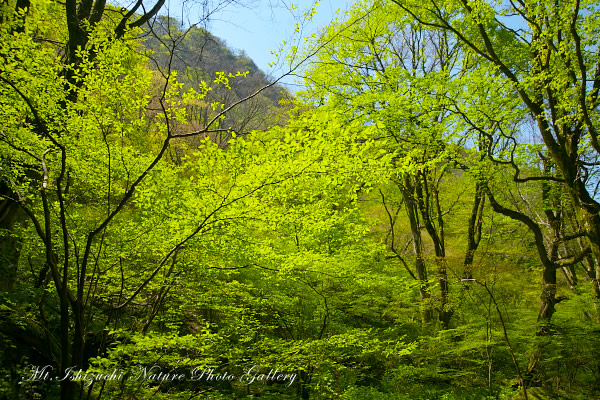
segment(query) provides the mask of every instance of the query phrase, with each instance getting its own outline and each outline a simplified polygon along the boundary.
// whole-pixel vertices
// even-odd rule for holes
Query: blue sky
[[[269,63],[275,60],[269,50],[277,50],[283,40],[289,41],[293,34],[297,16],[299,12],[313,5],[313,1],[307,0],[251,0],[245,3],[237,2],[229,4],[220,11],[212,14],[207,28],[214,35],[226,41],[229,48],[243,50],[264,72],[277,76],[278,71],[270,70]],[[312,24],[304,29],[304,37],[330,22],[338,9],[344,10],[351,4],[352,0],[321,0]],[[183,0],[185,13],[183,17],[193,22],[202,12],[200,6],[191,2],[198,0]],[[181,0],[171,0],[170,10],[181,9]],[[172,16],[181,18],[181,12],[172,12]],[[288,10],[292,4],[298,8],[292,12]]]

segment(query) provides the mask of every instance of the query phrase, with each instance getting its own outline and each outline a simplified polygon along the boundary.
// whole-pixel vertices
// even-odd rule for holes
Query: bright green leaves
[[[231,89],[231,86],[229,86],[229,79],[225,76],[225,72],[217,72],[217,76],[213,82],[219,85],[219,84],[224,86],[228,89]],[[229,74],[230,77],[233,77],[233,75]]]

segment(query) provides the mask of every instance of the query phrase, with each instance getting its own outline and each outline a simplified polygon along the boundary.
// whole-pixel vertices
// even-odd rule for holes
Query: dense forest
[[[204,15],[188,24],[168,16],[167,4],[138,0],[125,9],[99,0],[4,0],[0,5],[0,396],[4,399],[431,399],[600,399],[600,8],[594,0],[359,0],[314,35],[303,35],[318,6],[300,12],[294,35],[272,52],[282,76],[267,76],[241,51],[232,51],[202,25],[213,12],[210,1],[199,5]],[[303,89],[292,94],[277,83],[284,77],[296,76]]]

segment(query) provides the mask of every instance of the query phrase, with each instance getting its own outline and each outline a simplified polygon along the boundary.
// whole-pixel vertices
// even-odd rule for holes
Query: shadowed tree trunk
[[[12,228],[17,216],[18,203],[12,200],[15,195],[4,182],[0,181],[0,275],[3,279],[0,279],[0,291],[11,292],[15,282],[18,268],[20,248],[19,240],[12,233]]]
[[[447,264],[445,246],[444,223],[439,200],[438,186],[441,176],[436,179],[430,171],[426,169],[417,173],[414,186],[416,202],[420,217],[423,222],[424,226],[434,245],[435,258],[439,288],[438,318],[444,329],[448,328],[453,312],[449,307],[448,301],[449,287],[447,275]]]
[[[404,202],[406,211],[409,221],[413,246],[413,252],[415,259],[415,264],[416,278],[419,282],[419,293],[421,301],[421,318],[423,323],[427,323],[431,321],[432,315],[430,300],[431,295],[429,289],[429,285],[426,268],[422,241],[421,228],[419,222],[419,217],[418,208],[414,198],[415,189],[410,177],[406,174],[398,186],[400,188]]]
[[[473,207],[468,221],[467,240],[467,247],[465,255],[463,277],[465,279],[472,279],[473,277],[472,269],[474,260],[475,253],[480,243],[483,218],[483,211],[485,203],[485,195],[483,191],[483,184],[477,181],[475,189],[475,195],[473,203]]]

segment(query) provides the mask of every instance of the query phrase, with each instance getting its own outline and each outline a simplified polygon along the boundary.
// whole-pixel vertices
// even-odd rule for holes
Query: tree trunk
[[[432,316],[432,312],[430,302],[430,296],[427,273],[424,257],[421,232],[419,225],[418,212],[417,206],[414,200],[414,186],[408,176],[405,176],[401,185],[399,185],[403,198],[410,226],[413,245],[413,251],[415,258],[415,266],[416,276],[419,282],[419,293],[421,301],[421,319],[422,323],[430,323]]]
[[[15,221],[18,208],[18,203],[8,199],[15,196],[4,182],[0,182],[0,277],[0,291],[8,292],[12,291],[16,279],[20,252],[20,244],[18,239],[12,234],[14,221]]]
[[[485,203],[485,196],[483,190],[483,186],[480,182],[476,182],[475,193],[473,206],[468,223],[467,242],[467,249],[465,255],[463,277],[465,279],[472,279],[473,277],[472,271],[474,256],[479,244],[481,237],[481,232],[483,217],[483,211]]]
[[[428,170],[418,172],[415,182],[415,187],[416,203],[426,230],[433,242],[434,246],[437,268],[437,274],[439,283],[440,297],[438,308],[438,319],[441,323],[443,328],[447,330],[453,312],[449,309],[448,302],[448,298],[449,288],[447,276],[447,263],[445,255],[445,241],[443,220],[440,208],[439,199],[437,188],[435,182],[432,186],[430,180],[431,176]],[[433,224],[437,221],[437,227]]]

